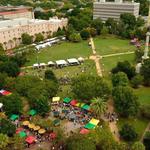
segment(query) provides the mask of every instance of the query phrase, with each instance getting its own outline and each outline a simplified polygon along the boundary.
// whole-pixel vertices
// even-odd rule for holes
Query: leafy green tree
[[[25,148],[24,140],[26,139],[19,137],[19,135],[15,134],[12,138],[11,136],[11,140],[10,145],[13,150],[24,150]]]
[[[113,97],[115,105],[116,110],[121,116],[126,117],[133,116],[137,115],[137,114],[139,110],[139,104],[137,100],[138,99],[133,92],[133,90],[129,87],[118,86],[114,88],[112,94],[113,92]]]
[[[139,75],[134,76],[131,81],[131,83],[134,88],[138,88],[140,84],[141,85],[143,81],[143,76],[142,76],[138,74]]]
[[[132,29],[130,30],[134,29],[134,28],[136,24],[136,19],[134,15],[129,13],[124,13],[120,15],[120,18],[121,20],[125,25],[127,29]]]
[[[0,121],[0,127],[1,125],[0,129],[0,133],[8,135],[10,137],[12,137],[14,134],[16,130],[16,129],[15,125],[10,122],[12,121],[2,118]]]
[[[143,117],[147,119],[150,119],[150,105],[142,105],[140,109],[140,112],[142,116]]]
[[[87,29],[83,29],[80,33],[81,36],[83,40],[88,40],[86,39],[90,38],[90,33]]]
[[[101,115],[105,113],[107,108],[107,103],[103,100],[105,99],[100,98],[96,98],[92,101],[95,101],[91,104],[91,108],[95,114],[98,118],[101,118]]]
[[[6,148],[8,146],[9,142],[9,137],[7,135],[0,133],[0,149],[2,149],[2,150]]]
[[[143,76],[144,77],[144,81],[145,85],[150,86],[150,59],[146,59],[148,60],[144,60],[144,62],[141,68],[141,73]]]
[[[85,136],[85,137],[80,136],[82,135],[75,134],[71,136],[67,139],[66,144],[66,149],[69,150],[96,150],[96,147],[94,143],[89,139]]]
[[[103,97],[107,99],[109,96],[111,92],[110,87],[107,82],[100,77],[96,76],[88,75],[81,75],[77,77],[72,80],[72,91],[74,94],[76,98],[81,99],[87,101],[85,100],[90,100],[95,97]]]
[[[106,35],[110,32],[109,31],[107,27],[105,26],[104,25],[101,31],[101,35],[105,36]]]
[[[40,33],[39,33],[35,35],[35,42],[39,42],[44,40],[44,36]]]
[[[3,55],[4,53],[4,48],[2,44],[0,42],[0,55]]]
[[[144,55],[144,51],[142,49],[139,49],[135,50],[135,58],[136,62],[141,62],[142,60],[142,56]]]
[[[131,142],[131,141],[135,141],[136,140],[138,135],[133,127],[134,126],[132,126],[128,124],[124,124],[121,129],[120,131],[120,135],[122,138],[123,139],[126,141]]]
[[[58,82],[58,81],[53,71],[51,70],[46,70],[45,73],[45,79],[52,80],[50,81]]]
[[[32,37],[28,34],[27,33],[23,33],[21,37],[22,37],[22,43],[26,45],[28,45],[32,43],[33,41],[32,42]]]
[[[117,21],[116,21],[112,18],[108,18],[105,23],[105,25],[108,29],[110,34],[117,34]]]
[[[119,72],[117,73],[112,75],[112,83],[114,87],[117,86],[127,86],[128,84],[128,79],[127,75],[123,72]]]
[[[124,61],[122,62],[118,62],[116,67],[113,68],[112,71],[113,74],[120,72],[122,72],[126,73],[129,79],[131,79],[135,76],[136,72],[135,74],[135,68],[132,66],[131,65],[128,61]]]
[[[14,62],[10,61],[8,61],[0,63],[0,72],[5,73],[7,73],[8,76],[15,77],[19,74],[20,70],[19,66]]]
[[[103,27],[103,25],[102,20],[98,18],[99,19],[94,19],[91,23],[91,27],[96,29],[98,35],[100,35],[101,31]]]
[[[22,112],[23,106],[22,101],[19,95],[17,94],[11,94],[13,95],[5,96],[0,98],[0,103],[1,101],[4,105],[3,108],[6,114],[9,116],[13,114],[20,114]]]
[[[87,29],[89,32],[91,37],[95,37],[97,34],[97,32],[95,28],[89,27]]]
[[[136,22],[136,26],[139,27],[143,26],[145,23],[144,19],[140,16],[140,17],[137,18]]]
[[[145,150],[145,145],[144,147],[143,143],[139,142],[136,142],[132,145],[131,150]]]
[[[0,83],[0,89],[3,89],[6,83],[6,78],[8,77],[6,73],[0,73],[0,81],[1,85]]]
[[[72,33],[69,37],[69,40],[73,42],[81,42],[82,38],[81,38],[80,34],[76,33]]]

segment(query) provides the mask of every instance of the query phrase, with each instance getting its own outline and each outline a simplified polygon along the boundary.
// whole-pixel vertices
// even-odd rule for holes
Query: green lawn
[[[142,105],[150,105],[150,88],[146,87],[142,87],[138,89],[136,89],[134,90],[139,99],[139,101],[141,104]]]
[[[130,45],[129,41],[130,42],[129,40],[120,39],[117,37],[109,35],[109,37],[104,38],[100,37],[96,37],[94,40],[95,45],[97,53],[100,55],[104,55],[116,53],[126,52],[130,51],[134,51],[136,49],[135,46],[131,45]]]
[[[116,66],[117,62],[122,61],[128,60],[129,62],[134,63],[134,54],[124,54],[126,55],[114,56],[103,58],[101,60],[101,67],[102,65],[104,75],[106,75],[110,72],[112,68]]]
[[[40,53],[38,53],[30,54],[28,57],[29,62],[25,66],[32,65],[37,62],[37,55],[38,57],[39,62],[43,62],[47,63],[47,62],[52,60],[55,61],[59,59],[65,59],[74,57],[78,58],[79,57],[88,57],[90,56],[92,52],[89,46],[88,47],[88,42],[86,41],[82,41],[84,42],[76,43],[67,42],[63,42],[60,44],[54,45],[51,47],[46,48],[41,50]]]
[[[120,130],[122,126],[122,125],[126,123],[128,123],[132,125],[135,129],[138,134],[138,139],[140,139],[143,133],[147,126],[149,121],[144,119],[120,119],[118,122],[118,126]]]

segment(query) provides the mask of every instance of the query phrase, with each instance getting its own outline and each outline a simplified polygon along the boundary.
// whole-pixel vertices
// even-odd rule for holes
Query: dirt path
[[[90,38],[90,41],[93,54],[94,55],[90,56],[90,59],[95,61],[96,68],[98,76],[102,77],[102,72],[99,60],[100,60],[101,57],[98,55],[96,55],[96,51],[94,43],[93,38]]]
[[[102,70],[100,64],[100,60],[103,56],[101,56],[96,54],[96,50],[93,39],[91,38],[90,37],[90,41],[93,54],[91,57],[90,55],[90,59],[95,61],[96,66],[97,74],[102,77]],[[116,141],[120,141],[119,131],[117,125],[116,121],[113,122],[109,122],[110,121],[106,119],[103,119],[108,122],[110,123],[109,124],[110,130],[112,133]],[[110,101],[108,103],[108,112],[112,114],[114,112],[114,108],[113,103],[114,102]],[[107,57],[117,55],[117,54],[112,54],[108,55],[106,55],[103,57]],[[119,53],[118,55],[120,55],[123,53]]]
[[[150,121],[146,128],[140,140],[142,143],[146,132],[149,131],[150,127]]]

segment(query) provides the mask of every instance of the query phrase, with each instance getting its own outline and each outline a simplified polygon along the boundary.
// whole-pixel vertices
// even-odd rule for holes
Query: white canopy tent
[[[78,60],[79,62],[83,62],[84,60],[84,58],[83,57],[79,57]]]
[[[39,66],[41,67],[45,67],[47,65],[44,63],[40,63]]]
[[[39,66],[39,64],[33,64],[33,68],[38,68]]]
[[[74,64],[79,65],[80,64],[78,60],[75,58],[70,58],[72,59],[67,59],[68,63],[70,64]]]
[[[49,60],[48,65],[54,65],[56,64],[52,61],[50,61]]]
[[[59,66],[67,66],[69,64],[64,60],[58,60],[57,62],[56,60],[56,65]]]

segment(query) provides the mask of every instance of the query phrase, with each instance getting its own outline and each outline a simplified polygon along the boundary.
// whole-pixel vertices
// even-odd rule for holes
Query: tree
[[[12,137],[14,134],[16,130],[16,129],[15,125],[10,122],[12,121],[2,118],[0,121],[0,127],[1,125],[0,132],[0,133],[8,135],[10,137]]]
[[[147,119],[150,119],[150,105],[142,105],[140,109],[140,112],[142,116],[143,117]]]
[[[39,33],[35,35],[35,42],[39,42],[44,40],[44,36],[40,33]]]
[[[23,33],[21,37],[22,37],[22,43],[26,45],[28,45],[32,43],[32,38],[29,34],[25,33]]]
[[[6,114],[9,116],[13,114],[20,114],[22,112],[23,106],[22,101],[19,96],[18,94],[10,94],[12,95],[1,97],[0,99],[0,103],[1,101],[4,105],[3,108]]]
[[[131,150],[145,150],[145,145],[144,147],[143,143],[139,142],[136,142],[132,145]]]
[[[143,26],[145,23],[144,19],[140,16],[140,17],[137,18],[136,22],[136,26],[139,27]]]
[[[120,18],[121,20],[125,25],[127,29],[132,29],[130,30],[134,29],[135,25],[136,27],[136,19],[134,15],[130,13],[124,13],[120,15]]]
[[[135,74],[135,68],[132,66],[131,65],[128,61],[124,61],[122,62],[118,62],[116,67],[113,68],[112,71],[113,74],[120,72],[122,72],[126,73],[129,79],[131,79],[135,76],[136,72]]]
[[[100,118],[102,114],[106,112],[107,107],[107,103],[103,100],[105,99],[100,98],[96,98],[92,101],[94,101],[91,105],[91,110],[93,110],[93,111],[96,115],[99,119]]]
[[[141,85],[143,81],[143,76],[142,76],[138,74],[139,75],[134,76],[131,81],[131,83],[134,88],[138,88],[140,84]]]
[[[90,100],[95,97],[103,97],[107,99],[109,96],[111,92],[110,87],[107,82],[100,77],[96,76],[88,75],[81,75],[77,77],[72,80],[72,91],[74,94],[76,98],[81,99],[84,101],[86,101]]]
[[[114,87],[117,86],[127,86],[128,84],[128,79],[127,75],[123,72],[119,72],[117,73],[112,75],[112,83]]]
[[[72,33],[69,37],[69,40],[73,42],[81,42],[82,38],[81,38],[80,34],[76,33]]]
[[[52,70],[46,70],[45,73],[45,79],[47,79],[51,81],[58,82],[58,81],[55,75]]]
[[[19,137],[18,133],[17,135],[16,133],[11,139],[10,145],[13,150],[24,150],[25,149],[24,138]]]
[[[3,89],[6,83],[6,78],[8,77],[6,73],[0,73],[0,81],[1,85],[0,83],[0,89]]]
[[[141,74],[143,75],[144,79],[144,84],[148,86],[150,86],[150,59],[146,59],[148,60],[144,60],[144,62],[141,68]]]
[[[7,62],[2,62],[0,65],[0,72],[5,73],[7,73],[8,76],[15,77],[19,74],[20,70],[19,66],[14,62],[10,61],[5,61]]]
[[[124,124],[121,129],[119,133],[120,133],[120,135],[122,138],[123,139],[126,141],[131,142],[131,141],[135,141],[136,140],[138,135],[133,127],[134,126],[132,126],[128,124]]]
[[[93,28],[90,27],[86,29],[89,31],[91,37],[95,37],[97,34],[97,32],[95,28]]]
[[[105,23],[105,26],[109,29],[109,33],[112,34],[117,34],[117,21],[116,21],[112,18],[108,18]]]
[[[139,104],[137,100],[138,99],[133,92],[131,88],[126,86],[127,87],[119,86],[114,88],[112,94],[113,92],[113,97],[115,105],[115,108],[116,110],[121,116],[126,117],[132,116],[136,116],[139,110]]]
[[[101,31],[103,27],[103,25],[102,20],[98,18],[99,19],[94,19],[91,24],[91,27],[96,29],[98,35],[100,35]]]
[[[105,26],[104,25],[101,31],[101,35],[105,36],[106,35],[110,32],[109,31],[107,27]]]
[[[8,146],[9,142],[9,137],[7,135],[0,133],[0,149],[2,149],[2,150],[6,148]]]
[[[4,48],[1,42],[0,45],[0,55],[3,55],[4,53]]]
[[[67,139],[66,144],[66,149],[69,150],[96,150],[96,147],[94,143],[89,139],[85,136],[85,137],[80,136],[82,135],[75,134],[71,136]]]
[[[88,30],[87,29],[83,29],[80,33],[81,36],[83,40],[88,40],[86,39],[90,38],[90,34]]]

